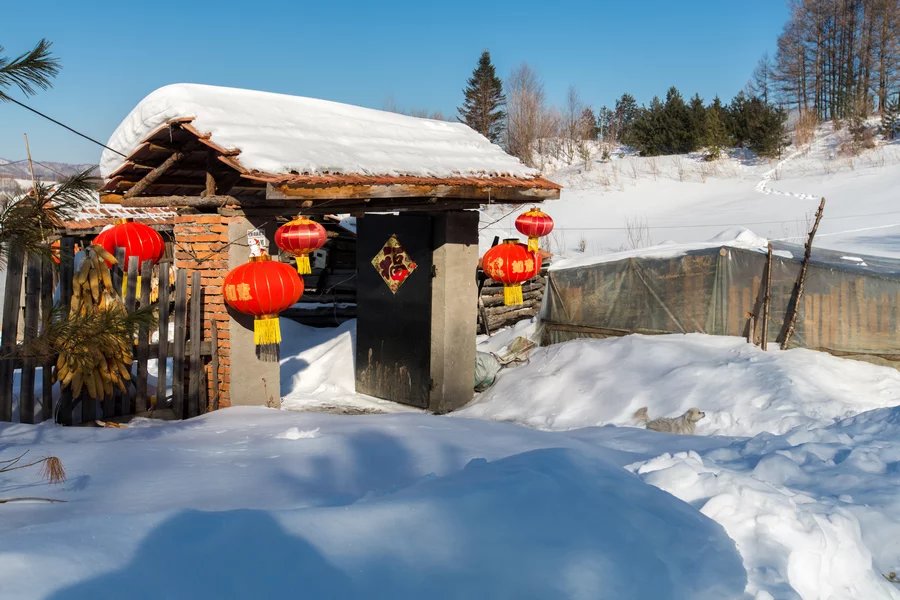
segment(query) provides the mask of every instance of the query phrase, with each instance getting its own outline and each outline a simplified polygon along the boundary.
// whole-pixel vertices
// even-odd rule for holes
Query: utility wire
[[[119,155],[124,158],[128,158],[126,155],[98,141],[47,115],[37,110],[32,108],[17,100],[7,95],[0,93],[0,99],[8,100],[44,118],[94,143]]]

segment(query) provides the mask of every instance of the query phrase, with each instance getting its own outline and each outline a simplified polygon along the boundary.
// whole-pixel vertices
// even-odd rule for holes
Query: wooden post
[[[54,283],[52,266],[50,258],[44,256],[41,265],[41,308],[42,332],[46,331],[52,315]],[[53,390],[52,371],[55,364],[56,356],[51,356],[46,358],[42,366],[42,380],[41,421],[51,419],[53,414]]]
[[[189,360],[188,417],[193,417],[200,414],[200,383],[202,366],[200,357],[202,336],[202,298],[201,275],[200,271],[193,271],[192,276],[190,310],[190,337],[191,343]]]
[[[37,338],[40,312],[41,259],[37,254],[29,253],[26,260],[24,335],[23,341],[27,344]],[[36,359],[30,356],[24,356],[20,375],[19,418],[21,423],[33,424],[35,420],[35,399],[34,395],[35,385]]]
[[[764,351],[767,351],[769,311],[770,307],[771,285],[772,253],[772,245],[769,241],[767,249],[767,255],[765,271],[765,278],[761,328],[760,348]]]
[[[184,395],[185,333],[185,322],[187,303],[187,272],[183,269],[179,269],[177,273],[175,296],[174,332],[173,353],[173,397],[172,408],[176,419],[184,419]]]
[[[147,395],[147,384],[148,370],[147,365],[149,357],[149,327],[141,326],[138,331],[136,356],[137,364],[135,408],[135,413],[143,413],[148,409]],[[153,263],[148,260],[143,263],[141,270],[141,280],[140,307],[144,309],[150,305],[150,295]]]
[[[135,256],[131,256],[128,260],[124,303],[126,311],[130,314],[134,312],[136,308],[136,297],[138,274],[138,265],[139,259]],[[127,386],[127,392],[122,399],[122,414],[127,415],[133,414],[135,409],[136,389],[133,384]],[[133,363],[127,365],[128,371],[132,370]],[[149,285],[149,281],[145,285]]]
[[[211,410],[218,410],[219,406],[219,362],[218,339],[217,322],[213,319],[210,323],[211,347],[211,376],[212,380],[211,385],[212,389]]]
[[[814,237],[824,212],[825,198],[823,197],[820,202],[818,209],[815,216],[815,221],[808,238],[805,248],[805,252],[799,275],[793,291],[792,297],[788,307],[788,315],[786,315],[784,333],[781,343],[781,349],[786,349],[794,331],[799,303],[802,297],[804,284],[809,262],[811,255],[811,250]]]
[[[68,313],[73,291],[74,261],[74,238],[64,236],[60,243],[60,256],[59,279],[60,297],[59,301],[62,311]],[[74,401],[70,385],[60,391],[60,396],[57,408],[57,423],[69,425],[73,423],[73,405]]]
[[[160,266],[159,275],[159,288],[158,309],[159,313],[158,344],[158,353],[156,401],[156,407],[165,407],[167,396],[167,361],[169,356],[168,347],[169,304],[169,283],[171,264],[165,263]]]
[[[11,246],[8,251],[6,268],[7,276],[2,315],[2,328],[0,328],[0,377],[0,421],[12,422],[13,406],[13,387],[14,355],[16,347],[21,295],[22,278],[25,256],[24,249],[18,246]]]

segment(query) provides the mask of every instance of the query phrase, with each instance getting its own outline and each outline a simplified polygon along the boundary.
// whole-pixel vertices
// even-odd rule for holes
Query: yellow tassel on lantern
[[[309,257],[307,254],[303,254],[295,256],[297,267],[298,273],[302,275],[307,274],[311,274],[311,267]]]
[[[264,316],[254,320],[254,342],[256,346],[278,344],[282,341],[278,315],[273,316]]]
[[[504,285],[504,304],[508,306],[513,305],[521,304],[524,302],[523,297],[522,286],[517,284],[515,285]]]
[[[529,251],[533,252],[537,252],[539,249],[539,237],[529,237],[527,246]]]

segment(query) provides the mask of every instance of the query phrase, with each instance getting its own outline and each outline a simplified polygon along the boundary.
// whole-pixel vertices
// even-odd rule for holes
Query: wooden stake
[[[760,347],[763,351],[767,350],[769,313],[771,290],[771,276],[773,249],[770,241],[767,248],[767,255],[765,271],[765,282],[762,312]]]
[[[814,237],[821,220],[824,211],[825,201],[824,196],[820,202],[818,209],[815,216],[815,221],[810,233],[806,244],[804,257],[788,308],[788,316],[786,314],[784,334],[781,343],[781,349],[786,349],[794,332],[799,303],[802,297],[804,284],[809,262],[811,255],[811,250]]]

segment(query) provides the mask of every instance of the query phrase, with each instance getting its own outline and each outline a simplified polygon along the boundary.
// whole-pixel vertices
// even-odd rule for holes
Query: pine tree
[[[478,65],[469,79],[464,90],[465,99],[463,105],[458,109],[460,121],[465,123],[486,137],[492,142],[498,142],[502,135],[506,113],[501,109],[505,104],[506,100],[502,90],[502,82],[497,76],[488,51],[484,50],[481,55]]]
[[[700,148],[704,142],[706,123],[706,108],[699,94],[695,94],[691,99],[689,106],[689,135],[690,147],[688,151],[694,151]]]
[[[630,129],[640,114],[641,110],[638,106],[635,97],[628,93],[624,93],[616,102],[615,106],[613,122],[613,127],[610,128],[612,137],[616,140],[624,143],[629,144],[628,140],[630,133]]]
[[[720,157],[722,149],[728,145],[728,134],[725,123],[725,111],[719,98],[715,97],[713,101],[706,110],[702,144],[706,147],[707,151],[705,157],[706,160],[714,160]]]
[[[7,99],[3,91],[11,87],[18,87],[21,92],[26,95],[34,95],[38,89],[48,89],[52,84],[52,79],[59,73],[59,61],[50,54],[51,42],[41,39],[32,50],[11,59],[2,55],[5,49],[0,45],[0,101]]]
[[[890,140],[900,138],[900,93],[899,91],[894,101],[887,100],[882,110],[881,123],[881,131],[885,139]]]

